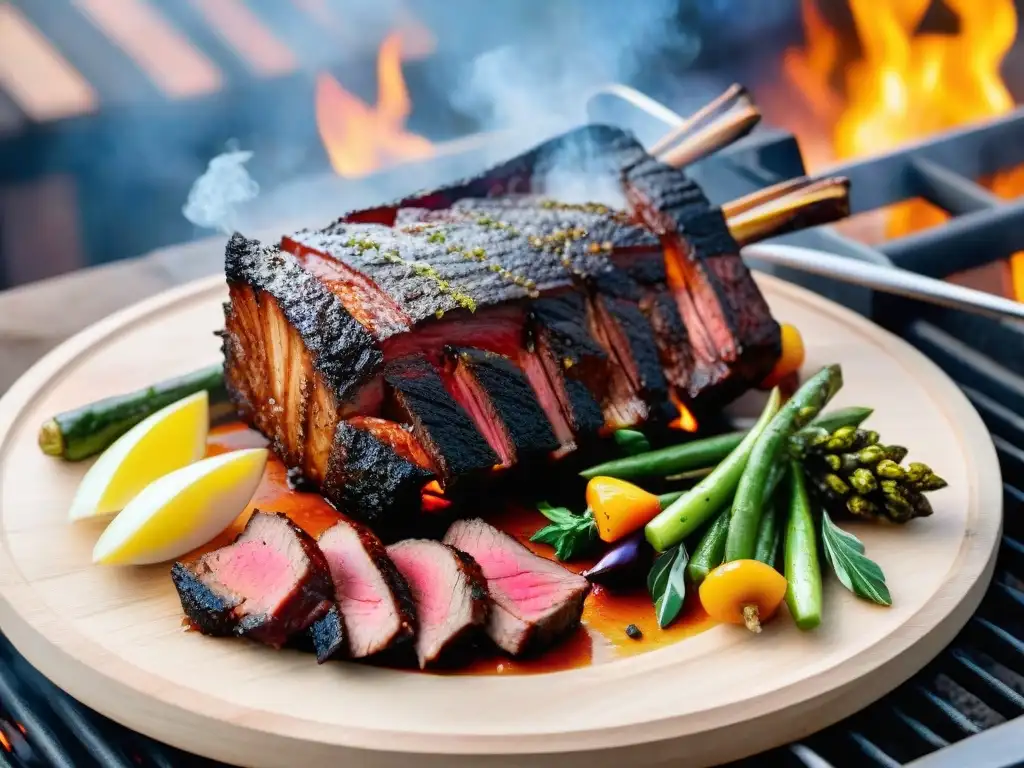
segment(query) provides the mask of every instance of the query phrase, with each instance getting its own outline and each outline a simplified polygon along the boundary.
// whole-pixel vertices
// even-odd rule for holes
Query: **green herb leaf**
[[[555,507],[541,501],[537,509],[552,523],[542,528],[531,536],[531,541],[550,545],[554,548],[556,558],[563,561],[569,560],[582,554],[591,548],[597,537],[597,529],[591,511],[578,515],[563,507]]]
[[[880,566],[865,555],[864,545],[856,536],[843,530],[834,524],[826,512],[822,512],[822,537],[826,557],[841,583],[852,592],[858,596],[884,606],[891,606],[892,599],[886,584],[884,574]]]
[[[651,446],[645,435],[639,431],[627,429],[618,429],[613,434],[614,440],[624,455],[629,456],[647,452],[651,450]]]
[[[661,628],[666,628],[677,618],[682,609],[685,595],[685,572],[689,557],[684,545],[680,543],[660,555],[653,564],[648,576],[647,585],[654,604],[656,617]]]

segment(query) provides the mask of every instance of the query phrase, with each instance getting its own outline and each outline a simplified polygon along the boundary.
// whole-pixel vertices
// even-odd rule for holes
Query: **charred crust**
[[[343,659],[350,655],[343,617],[339,608],[335,603],[325,615],[311,625],[302,638],[301,650],[310,650],[316,654],[318,665],[330,660]]]
[[[669,384],[679,395],[687,392],[694,363],[688,332],[680,315],[675,299],[667,290],[650,292],[640,303],[640,308],[654,329],[662,369]]]
[[[498,354],[476,349],[461,349],[456,352],[459,362],[467,367],[489,399],[495,411],[506,429],[518,459],[522,460],[531,455],[544,455],[558,448],[559,443],[524,374],[514,363]]]
[[[597,359],[606,362],[609,358],[605,351],[589,333],[586,326],[586,299],[582,292],[577,291],[556,297],[542,299],[531,303],[528,321],[530,326],[542,328],[546,334],[553,354],[561,360],[568,359],[575,365],[579,365],[585,357]]]
[[[636,303],[620,299],[602,298],[608,312],[618,324],[626,341],[635,366],[637,379],[637,391],[649,408],[652,420],[657,421],[669,420],[676,415],[668,395],[668,388],[651,325]]]
[[[183,611],[190,622],[204,634],[217,637],[231,636],[234,632],[237,622],[234,610],[241,602],[228,596],[217,594],[201,581],[196,572],[197,565],[190,566],[178,561],[171,567],[171,578],[177,590]]]
[[[470,593],[473,603],[472,624],[482,624],[490,613],[491,601],[486,579],[481,568],[475,559],[471,555],[448,544],[443,544],[451,550],[459,561],[461,570],[464,574],[470,586]]]
[[[400,208],[423,208],[433,210],[449,208],[458,200],[468,198],[483,198],[509,194],[544,193],[544,181],[553,171],[597,175],[615,178],[622,168],[638,163],[647,153],[633,135],[616,127],[603,124],[590,124],[571,130],[546,141],[510,160],[492,167],[475,176],[463,179],[442,187],[422,191],[384,206],[352,212],[343,217],[342,221],[393,225]]]
[[[313,275],[304,269],[292,255],[275,248],[268,248],[235,232],[226,246],[225,273],[228,283],[243,283],[274,298],[287,321],[297,332],[311,355],[312,364],[335,394],[339,402],[343,402],[355,393],[361,385],[378,371],[383,362],[383,356],[368,333],[344,308],[336,297]]]
[[[380,531],[395,535],[414,522],[413,518],[420,514],[422,487],[435,477],[435,473],[403,458],[389,445],[379,440],[371,433],[341,420],[337,427],[322,490],[326,498],[339,508],[358,516],[363,521]]]
[[[433,454],[434,462],[443,472],[447,481],[467,475],[489,471],[500,459],[476,428],[468,414],[447,392],[437,371],[425,357],[418,355],[392,361],[385,367],[384,376],[394,403],[400,412],[397,420],[412,424],[415,433],[424,447]]]

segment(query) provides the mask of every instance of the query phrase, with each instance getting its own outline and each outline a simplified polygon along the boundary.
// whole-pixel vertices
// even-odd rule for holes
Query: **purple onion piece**
[[[586,578],[592,582],[611,587],[625,587],[642,582],[652,560],[653,550],[645,539],[643,528],[613,545],[592,568],[582,574]]]

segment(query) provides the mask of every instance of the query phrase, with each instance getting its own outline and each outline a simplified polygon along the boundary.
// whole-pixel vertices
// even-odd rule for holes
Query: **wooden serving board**
[[[846,384],[833,405],[869,404],[877,409],[869,424],[889,441],[910,445],[912,458],[929,463],[950,485],[931,495],[935,515],[903,526],[850,525],[886,574],[895,604],[885,609],[857,600],[832,578],[826,583],[824,624],[814,632],[801,634],[783,613],[757,637],[736,626],[719,626],[659,650],[576,670],[521,676],[430,675],[343,662],[319,666],[301,652],[276,652],[237,640],[217,640],[182,631],[180,607],[166,565],[141,568],[93,567],[89,558],[100,524],[68,524],[65,512],[84,467],[43,456],[36,446],[36,428],[55,412],[217,361],[224,281],[212,278],[175,290],[116,314],[65,343],[30,370],[0,402],[0,626],[21,653],[56,684],[98,712],[166,743],[234,764],[252,766],[588,766],[717,764],[797,739],[847,716],[893,688],[928,662],[958,631],[979,603],[991,576],[1001,525],[1001,479],[993,445],[979,417],[955,385],[918,351],[851,312],[777,279],[759,277],[777,318],[798,325],[808,345],[807,371],[832,362],[842,363]]]

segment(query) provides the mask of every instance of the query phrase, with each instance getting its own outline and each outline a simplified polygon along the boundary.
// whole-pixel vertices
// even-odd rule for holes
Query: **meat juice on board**
[[[694,594],[689,596],[681,617],[667,630],[657,626],[650,597],[642,585],[627,591],[613,591],[595,584],[586,600],[580,628],[534,657],[511,658],[496,651],[480,649],[473,651],[468,664],[449,670],[427,671],[461,674],[528,674],[573,669],[659,649],[710,628],[714,623],[704,612]],[[193,557],[230,543],[241,532],[253,508],[284,513],[315,538],[340,518],[339,513],[318,494],[302,492],[291,487],[284,464],[272,457],[268,463],[264,477],[245,512],[224,532],[188,557]],[[512,536],[536,554],[551,559],[550,547],[530,542],[529,538],[546,521],[537,511],[523,507],[511,507],[485,516],[488,522]],[[240,422],[218,426],[211,430],[207,453],[212,456],[227,451],[268,445],[266,439]],[[594,565],[595,559],[580,559],[563,565],[572,571],[581,572]],[[631,623],[642,631],[642,638],[633,639],[624,631]]]

